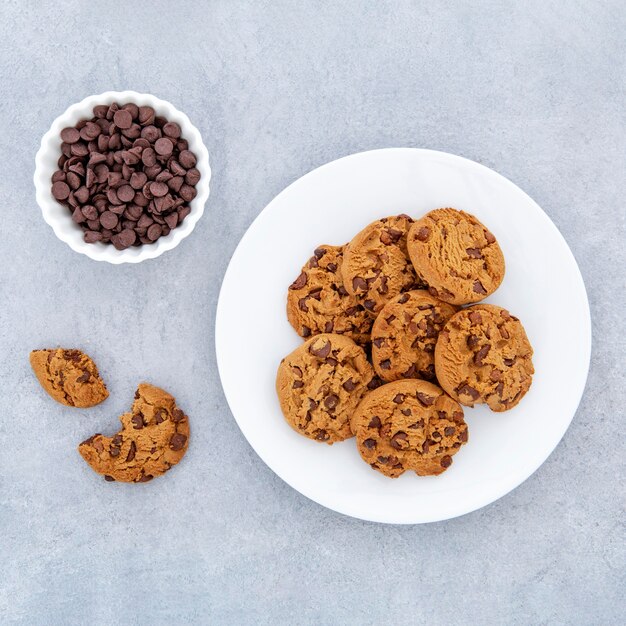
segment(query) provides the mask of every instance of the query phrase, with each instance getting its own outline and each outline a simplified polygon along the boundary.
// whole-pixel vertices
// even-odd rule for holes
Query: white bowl
[[[72,249],[97,261],[106,261],[113,264],[134,263],[157,257],[166,251],[174,248],[191,233],[204,211],[204,207],[210,193],[209,184],[211,176],[208,152],[197,129],[193,126],[188,117],[168,102],[149,94],[141,94],[133,91],[109,92],[91,96],[71,106],[53,122],[48,132],[43,136],[40,149],[37,153],[34,180],[37,201],[42,211],[44,219],[53,229],[58,238],[68,244]],[[202,175],[196,187],[197,195],[189,204],[191,211],[182,223],[165,236],[150,244],[118,250],[111,244],[97,243],[89,244],[84,241],[82,228],[73,221],[69,210],[54,199],[51,190],[51,177],[58,168],[57,162],[61,154],[61,144],[60,133],[62,129],[73,126],[82,119],[93,117],[93,107],[97,105],[108,105],[114,102],[124,105],[131,102],[139,106],[151,106],[158,116],[163,116],[181,127],[182,135],[197,158],[197,168]]]

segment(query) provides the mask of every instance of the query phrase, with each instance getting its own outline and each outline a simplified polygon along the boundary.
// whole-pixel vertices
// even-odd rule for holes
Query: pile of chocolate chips
[[[92,119],[79,121],[76,126],[61,130],[61,156],[58,161],[59,170],[52,175],[52,194],[55,199],[69,208],[73,219],[84,231],[84,240],[88,243],[111,243],[118,249],[152,243],[182,223],[190,211],[189,204],[197,194],[195,187],[201,176],[196,166],[196,156],[188,150],[188,142],[182,138],[179,125],[155,114],[154,108],[129,103],[122,106],[115,104],[94,106]]]

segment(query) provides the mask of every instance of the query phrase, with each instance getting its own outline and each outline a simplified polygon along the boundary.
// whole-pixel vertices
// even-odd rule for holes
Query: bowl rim
[[[35,159],[35,169],[33,177],[36,194],[36,199],[46,223],[50,225],[56,236],[73,250],[96,261],[103,261],[113,264],[136,263],[155,258],[174,248],[191,233],[202,216],[210,193],[211,168],[209,162],[209,153],[198,130],[186,114],[169,102],[147,93],[141,93],[131,90],[110,91],[88,96],[82,100],[72,104],[61,114],[55,118],[41,140]],[[151,106],[171,120],[172,116],[182,128],[182,136],[194,145],[193,151],[197,158],[196,168],[201,172],[201,178],[196,186],[197,195],[190,203],[191,211],[182,224],[152,244],[118,250],[111,244],[88,244],[81,239],[77,240],[73,234],[79,226],[73,223],[69,212],[61,217],[58,212],[58,206],[67,209],[52,197],[50,178],[57,168],[55,156],[52,172],[50,162],[52,154],[60,154],[60,131],[67,126],[75,124],[71,119],[77,117],[87,117],[95,105],[113,102],[124,104],[131,102]]]

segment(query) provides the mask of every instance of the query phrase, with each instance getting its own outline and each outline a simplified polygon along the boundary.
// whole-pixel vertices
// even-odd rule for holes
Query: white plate
[[[216,318],[216,347],[219,370],[226,397],[237,423],[253,448],[275,473],[308,498],[339,512],[367,520],[391,523],[420,523],[442,520],[470,512],[498,499],[524,481],[546,460],[568,428],[581,398],[589,367],[591,332],[589,308],[582,277],[569,248],[552,222],[536,203],[510,181],[486,167],[457,156],[428,150],[387,149],[355,154],[320,167],[290,185],[268,205],[249,228],[232,257],[222,285]],[[507,271],[502,285],[487,301],[504,306],[521,319],[534,349],[535,378],[530,391],[515,409],[498,415],[483,407],[465,410],[470,434],[469,442],[454,458],[453,466],[439,477],[420,477],[408,472],[394,481],[381,475],[361,460],[353,439],[329,446],[301,437],[283,420],[275,390],[275,374],[281,359],[302,342],[287,321],[285,309],[287,288],[318,244],[343,244],[370,222],[386,215],[406,213],[417,218],[433,208],[452,206],[475,214],[497,237],[505,255]]]

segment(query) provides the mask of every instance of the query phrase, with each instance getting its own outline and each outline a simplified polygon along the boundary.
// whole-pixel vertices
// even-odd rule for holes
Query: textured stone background
[[[0,212],[0,381],[0,622],[23,624],[172,624],[176,623],[309,624],[427,623],[432,624],[622,624],[626,562],[624,546],[624,441],[625,137],[626,13],[622,0],[591,1],[305,2],[280,1],[150,2],[3,0],[0,4]],[[410,527],[390,527],[352,520],[324,509],[299,495],[268,470],[243,438],[229,412],[218,380],[213,343],[214,314],[221,278],[237,242],[259,211],[286,185],[314,167],[352,152],[384,146],[430,147],[476,159],[514,180],[542,206],[564,234],[580,265],[591,299],[594,345],[588,388],[570,430],[544,466],[517,490],[485,509],[445,523]],[[34,154],[52,119],[71,103],[93,93],[122,88],[151,91],[187,112],[210,148],[214,177],[207,213],[189,240],[156,261],[121,267],[97,263],[71,251],[41,219],[31,180]],[[98,481],[75,451],[75,444],[96,431],[112,432],[138,381],[146,377],[172,391],[194,420],[192,445],[183,464],[163,478],[138,488]],[[83,346],[95,357],[113,393],[105,405],[90,411],[67,410],[44,397],[28,367],[29,349],[53,344]]]

